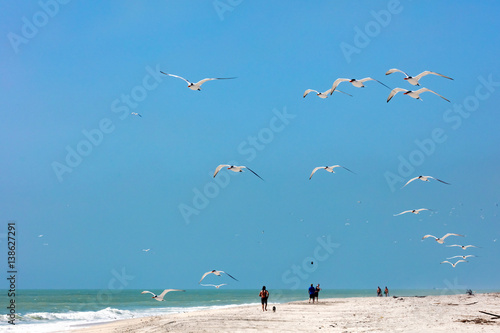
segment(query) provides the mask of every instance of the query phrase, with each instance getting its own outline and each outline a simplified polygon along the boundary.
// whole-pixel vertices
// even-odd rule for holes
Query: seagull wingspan
[[[395,72],[400,72],[404,74],[405,75],[407,76],[405,77],[409,77],[409,75],[405,72],[395,68],[393,69],[388,70],[385,74],[387,75],[391,74]]]
[[[184,78],[176,75],[165,73],[161,71],[159,72],[165,75],[175,77],[183,80],[189,84],[191,83],[191,82]]]
[[[233,279],[237,281],[239,281],[237,279],[232,276],[228,273],[223,271],[220,271],[220,272],[225,274],[232,278]]]
[[[436,178],[431,176],[428,176],[426,177],[431,178],[436,180],[442,183],[446,184],[450,185],[452,185],[448,183]]]
[[[415,180],[419,178],[420,177],[415,177],[411,179],[401,188],[403,188],[410,183]]]
[[[149,293],[153,295],[154,296],[158,296],[154,293],[149,291],[144,291],[140,293],[143,294]]]
[[[260,176],[248,167],[245,166],[246,170],[247,169],[255,175],[262,180],[263,180]]]
[[[319,92],[313,89],[307,89],[304,93],[303,98],[304,98],[311,92],[317,92],[315,93],[319,94]]]
[[[335,80],[330,89],[330,95],[334,92],[339,84],[343,82],[350,81],[350,79],[341,78],[337,78],[339,79]]]
[[[408,90],[401,88],[396,88],[392,90],[389,95],[387,101],[388,102],[399,92],[405,91],[404,92],[408,91]]]
[[[453,79],[449,77],[435,72],[429,71],[425,71],[421,73],[414,77],[415,78],[418,80],[424,76],[427,75],[431,74],[440,76],[448,79],[453,80]]]
[[[309,178],[309,180],[310,180],[315,172],[320,169],[325,169],[328,167],[317,167],[315,168],[314,168]]]
[[[424,92],[430,92],[435,94],[445,100],[449,102],[450,102],[449,100],[437,93],[427,88],[422,88],[416,91],[415,92],[415,93],[420,94]]]
[[[196,84],[195,82],[195,85],[200,86],[204,83],[208,81],[215,80],[231,79],[235,79],[237,77],[232,77],[230,78],[206,78],[197,82]]]
[[[392,89],[383,83],[375,79],[368,77],[360,80],[357,81],[364,83],[364,82],[372,80],[377,82],[386,87],[389,89]]]
[[[448,233],[441,238],[443,240],[448,237],[451,236],[457,236],[466,237],[463,235],[452,233]]]
[[[185,290],[175,289],[165,289],[159,296],[159,298],[163,298],[168,292],[175,291],[180,291],[185,292]]]
[[[425,239],[431,237],[435,239],[439,239],[435,236],[431,235],[425,235],[425,237],[424,235],[422,239]]]
[[[214,273],[211,271],[207,272],[202,276],[202,277],[199,282],[200,284],[202,280],[209,274]]]
[[[229,165],[222,164],[218,166],[215,171],[213,176],[214,178],[223,167],[230,167],[230,165]]]
[[[338,165],[338,166],[343,168],[348,171],[354,174],[356,174],[356,173],[349,169],[345,167]]]

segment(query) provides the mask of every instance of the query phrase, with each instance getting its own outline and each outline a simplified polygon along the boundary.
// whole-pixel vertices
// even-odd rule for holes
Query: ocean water
[[[8,324],[7,307],[10,301],[5,291],[0,297],[0,303],[4,309],[0,316],[0,332],[57,332],[73,330],[88,325],[113,321],[117,320],[186,312],[191,311],[249,305],[260,307],[259,290],[243,290],[219,289],[188,290],[181,292],[172,292],[168,293],[164,302],[159,302],[151,298],[150,294],[141,294],[141,290],[116,290],[112,292],[104,290],[21,290],[16,293],[16,316],[15,325]],[[270,290],[269,303],[282,303],[308,299],[307,288],[303,290]],[[375,289],[368,290],[322,290],[319,298],[371,297],[376,297]],[[442,290],[391,290],[389,295],[406,296],[418,296],[452,294],[457,291],[444,289]],[[162,290],[150,290],[159,294]]]

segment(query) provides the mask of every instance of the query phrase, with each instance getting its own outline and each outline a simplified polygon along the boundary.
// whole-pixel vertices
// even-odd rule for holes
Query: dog
[[[272,311],[275,312],[276,312],[276,306],[273,306]]]

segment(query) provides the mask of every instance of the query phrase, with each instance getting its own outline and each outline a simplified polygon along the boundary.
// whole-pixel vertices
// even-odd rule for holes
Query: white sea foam
[[[249,305],[254,305],[258,303],[252,303],[250,304],[208,306],[186,307],[155,308],[135,310],[122,310],[114,308],[107,308],[97,311],[73,311],[57,313],[45,312],[38,312],[22,314],[18,314],[15,321],[16,325],[11,325],[7,323],[7,315],[0,316],[0,331],[4,332],[25,332],[42,333],[66,331],[80,328],[90,325],[118,320],[145,317],[203,310],[226,308]]]

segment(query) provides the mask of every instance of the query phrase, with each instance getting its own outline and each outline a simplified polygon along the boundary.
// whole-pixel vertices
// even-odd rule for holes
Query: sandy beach
[[[75,331],[83,333],[126,332],[255,332],[259,331],[276,332],[302,332],[319,331],[344,332],[500,332],[500,318],[496,320],[481,311],[500,315],[500,293],[489,293],[488,294],[414,297],[368,297],[321,299],[319,303],[314,304],[302,301],[279,304],[269,303],[268,312],[262,312],[260,305],[211,310],[125,320],[83,328]],[[276,312],[271,311],[274,304],[277,308]]]

